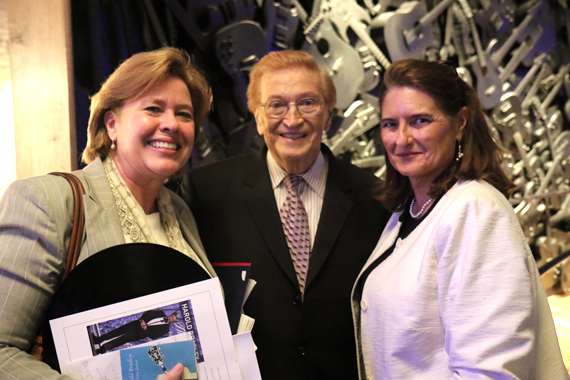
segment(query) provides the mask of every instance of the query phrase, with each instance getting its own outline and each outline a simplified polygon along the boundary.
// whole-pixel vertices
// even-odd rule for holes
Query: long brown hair
[[[120,65],[103,84],[100,90],[91,98],[90,117],[88,127],[88,141],[82,157],[84,163],[90,163],[97,157],[106,158],[110,151],[111,141],[107,133],[104,118],[107,111],[119,112],[126,102],[143,96],[156,86],[170,77],[177,77],[184,81],[189,90],[194,110],[195,130],[195,135],[197,135],[201,121],[207,116],[210,110],[212,97],[210,86],[204,76],[197,70],[188,54],[181,50],[169,46],[152,51],[135,54]]]
[[[468,117],[461,140],[463,156],[460,161],[453,160],[450,164],[435,180],[430,189],[429,194],[432,198],[436,198],[447,192],[458,180],[484,180],[496,188],[507,197],[515,186],[504,172],[501,166],[503,151],[495,141],[487,124],[480,101],[475,90],[461,79],[454,68],[447,63],[431,62],[413,59],[394,61],[386,72],[379,96],[380,109],[387,92],[396,87],[409,87],[417,89],[430,96],[438,108],[450,119],[456,118],[463,107],[468,108]],[[386,161],[386,179],[375,191],[376,197],[388,210],[399,211],[414,194],[409,179],[396,171],[387,158]]]

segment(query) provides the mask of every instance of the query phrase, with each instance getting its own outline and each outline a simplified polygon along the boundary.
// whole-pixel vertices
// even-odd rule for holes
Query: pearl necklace
[[[412,211],[413,205],[414,207],[415,201],[416,199],[414,198],[411,202],[409,210],[411,216],[415,219],[419,218],[423,213],[425,209],[433,200],[434,199],[430,198],[425,202],[418,213],[414,215]]]

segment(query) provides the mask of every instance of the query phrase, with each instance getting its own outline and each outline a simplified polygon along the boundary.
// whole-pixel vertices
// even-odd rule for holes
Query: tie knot
[[[289,174],[284,178],[284,182],[287,190],[297,190],[300,183],[304,180],[301,176],[294,174]]]

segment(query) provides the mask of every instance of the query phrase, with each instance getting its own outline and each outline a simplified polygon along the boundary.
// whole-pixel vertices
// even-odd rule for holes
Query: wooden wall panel
[[[10,64],[8,49],[9,38],[5,4],[6,0],[0,0],[0,136],[2,136],[2,148],[0,151],[0,196],[3,194],[6,188],[16,177],[15,149],[12,92]]]
[[[44,174],[53,170],[68,171],[76,167],[76,143],[74,118],[73,79],[70,0],[6,0],[6,4],[9,32],[9,49],[12,75],[17,173],[18,178]]]

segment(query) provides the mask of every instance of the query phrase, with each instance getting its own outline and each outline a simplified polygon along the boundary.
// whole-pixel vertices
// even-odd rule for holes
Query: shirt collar
[[[324,198],[324,194],[326,185],[326,178],[328,170],[328,163],[323,154],[320,151],[316,160],[307,172],[300,175],[308,184],[319,197]],[[267,163],[273,190],[276,189],[282,182],[285,177],[288,173],[282,168],[278,164],[275,160],[270,151],[267,151]]]

